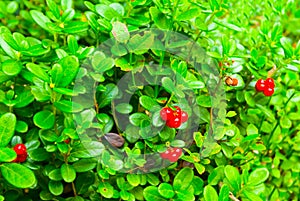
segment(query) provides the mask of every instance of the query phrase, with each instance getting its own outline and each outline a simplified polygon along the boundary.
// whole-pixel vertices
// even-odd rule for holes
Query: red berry
[[[14,147],[14,149],[17,154],[18,155],[27,154],[27,150],[25,145],[23,144],[16,144]]]
[[[68,139],[64,140],[65,143],[68,144],[70,143],[70,139]]]
[[[26,161],[28,154],[27,156],[27,152],[26,154],[22,154],[17,156],[18,162],[22,162]]]
[[[269,96],[273,95],[274,91],[274,88],[267,87],[269,88],[266,88],[263,92],[265,96]]]
[[[161,115],[162,120],[166,121],[172,117],[173,112],[171,108],[165,107],[166,108],[162,108],[160,112],[160,117]]]
[[[263,79],[259,79],[256,83],[255,87],[257,91],[261,91],[259,92],[264,91],[265,87],[266,87],[265,82]]]
[[[275,87],[274,80],[271,78],[267,78],[265,81],[265,85],[269,88],[274,88]]]
[[[182,111],[181,118],[181,122],[183,123],[187,121],[188,119],[188,114],[184,111]]]
[[[171,119],[166,122],[166,125],[171,128],[176,128],[180,127],[181,123],[181,118],[179,117],[175,117]]]

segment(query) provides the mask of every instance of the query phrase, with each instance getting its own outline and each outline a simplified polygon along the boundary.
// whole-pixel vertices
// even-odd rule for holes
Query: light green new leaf
[[[28,168],[20,164],[14,163],[4,163],[6,164],[2,164],[0,167],[2,174],[2,175],[9,183],[18,188],[28,188],[32,186],[36,183],[36,179],[34,173]]]
[[[0,147],[4,147],[7,146],[14,134],[16,123],[16,116],[12,113],[5,113],[5,114],[1,116],[0,121]]]

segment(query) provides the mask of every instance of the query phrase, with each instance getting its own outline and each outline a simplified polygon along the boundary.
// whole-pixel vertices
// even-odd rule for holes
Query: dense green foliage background
[[[78,1],[64,0],[16,0],[11,1],[0,1],[0,158],[0,200],[14,201],[45,200],[94,200],[145,200],[149,201],[178,200],[190,201],[195,200],[218,201],[235,200],[251,201],[270,200],[299,200],[300,144],[300,85],[299,81],[300,61],[300,1],[252,0],[248,1],[222,0],[197,1],[179,0]],[[167,31],[153,34],[148,31],[143,34],[133,33],[146,28],[154,28],[162,30],[171,30],[197,42],[214,61],[210,68],[218,69],[217,76],[210,76],[209,71],[202,74],[182,57],[154,48],[161,45],[170,48],[178,48],[184,52],[193,47],[190,41],[184,40],[169,44]],[[190,120],[178,129],[165,127],[159,116],[159,110],[166,105],[180,105],[189,114]],[[158,169],[165,164],[161,157],[149,162],[143,154],[162,152],[169,145],[183,148],[184,152],[180,159],[166,168]],[[128,72],[131,76],[127,84],[129,88],[134,89],[130,103],[111,104],[115,98],[120,96],[118,82]],[[269,97],[255,91],[256,80],[271,77],[275,80],[275,93]],[[139,86],[135,79],[141,67],[152,77],[163,80],[160,85]],[[29,155],[25,163],[14,163],[17,154],[11,148],[18,143],[25,143]],[[161,129],[156,136],[144,137],[145,124]],[[121,114],[129,115],[125,127],[121,130],[116,117]],[[225,81],[228,77],[238,79],[238,86],[228,86]],[[176,139],[176,134],[185,130],[190,131],[185,139]],[[119,149],[120,154],[105,146],[108,141]],[[151,70],[149,63],[169,68]],[[182,101],[192,91],[192,104]],[[220,119],[222,127],[214,128],[214,118]],[[110,49],[103,49],[103,43],[109,40]],[[192,52],[192,57],[203,56],[201,52]],[[189,129],[190,124],[196,126],[197,130]],[[150,168],[159,170],[149,173]],[[192,141],[187,147],[186,141]]]

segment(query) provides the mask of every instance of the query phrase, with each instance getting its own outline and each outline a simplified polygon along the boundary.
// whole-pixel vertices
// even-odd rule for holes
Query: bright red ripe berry
[[[162,108],[160,112],[160,117],[161,115],[162,120],[166,121],[172,117],[173,116],[173,112],[171,108],[165,107],[166,108]]]
[[[265,81],[265,85],[269,88],[274,88],[275,87],[274,80],[271,78],[267,78]]]
[[[25,145],[23,144],[17,144],[14,146],[14,150],[17,154],[18,155],[27,154],[27,150]]]
[[[263,92],[265,96],[269,96],[273,95],[274,91],[274,88],[267,87],[269,88],[266,88]]]
[[[256,83],[255,87],[257,91],[260,91],[261,92],[262,90],[263,92],[266,86],[265,81],[263,79],[259,79]]]
[[[167,120],[166,125],[171,128],[176,128],[180,127],[181,123],[181,117],[179,116],[177,117],[175,117],[169,120]]]
[[[182,111],[181,118],[181,122],[183,123],[187,121],[188,119],[188,114],[184,111]]]

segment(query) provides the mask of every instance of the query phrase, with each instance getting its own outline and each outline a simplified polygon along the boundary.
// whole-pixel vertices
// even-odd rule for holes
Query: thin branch
[[[241,201],[235,197],[231,191],[229,194],[229,198],[233,201]]]

